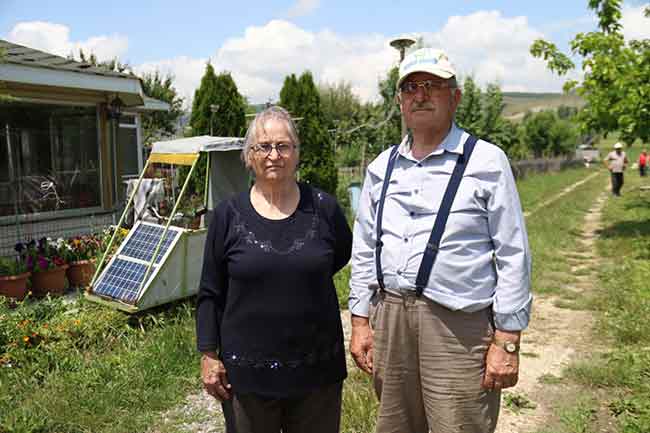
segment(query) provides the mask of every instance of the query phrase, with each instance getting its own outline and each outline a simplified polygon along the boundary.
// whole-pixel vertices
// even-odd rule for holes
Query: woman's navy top
[[[258,214],[251,204],[248,191],[221,202],[215,210],[208,232],[197,303],[197,344],[200,351],[217,351],[226,368],[234,392],[280,398],[298,395],[343,380],[346,376],[345,353],[339,307],[332,276],[350,260],[352,234],[342,211],[333,196],[305,184],[299,184],[300,198],[296,211],[286,219],[270,220]]]

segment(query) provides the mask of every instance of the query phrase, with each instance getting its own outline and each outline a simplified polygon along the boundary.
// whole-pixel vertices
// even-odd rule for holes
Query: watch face
[[[512,353],[516,352],[517,348],[515,344],[510,342],[505,344],[505,350],[510,353]]]

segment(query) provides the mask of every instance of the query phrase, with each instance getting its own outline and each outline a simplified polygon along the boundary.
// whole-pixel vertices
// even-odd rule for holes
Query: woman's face
[[[279,119],[270,118],[264,121],[257,129],[256,145],[252,146],[250,153],[250,165],[254,172],[257,180],[271,181],[276,182],[294,178],[299,159],[298,150],[296,149],[289,133],[288,126],[285,122]]]

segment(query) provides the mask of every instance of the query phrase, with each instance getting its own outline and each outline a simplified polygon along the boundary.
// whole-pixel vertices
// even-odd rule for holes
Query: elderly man
[[[349,305],[352,316],[351,352],[358,366],[372,375],[380,403],[376,431],[421,433],[494,432],[498,416],[501,389],[514,386],[518,380],[520,333],[528,324],[531,309],[530,278],[531,259],[520,202],[507,157],[497,146],[473,137],[454,124],[454,114],[461,98],[452,65],[443,51],[425,48],[409,54],[400,65],[397,99],[410,134],[400,144],[382,153],[368,167],[354,229]]]
[[[604,161],[606,166],[611,174],[611,182],[612,194],[615,196],[620,196],[622,187],[624,182],[624,171],[627,167],[628,161],[626,154],[623,150],[623,145],[618,141],[614,146],[614,150],[608,154]]]

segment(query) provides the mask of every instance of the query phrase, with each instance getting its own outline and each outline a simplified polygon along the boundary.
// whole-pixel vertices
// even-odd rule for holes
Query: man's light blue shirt
[[[470,159],[454,200],[429,281],[423,292],[424,296],[450,309],[473,312],[492,306],[496,327],[501,330],[518,331],[528,327],[532,301],[530,290],[531,272],[531,259],[524,219],[518,194],[508,159],[499,147],[479,139]],[[447,136],[438,148],[420,161],[413,157],[406,138],[400,145],[397,159],[386,196],[383,215],[383,247],[381,260],[386,290],[395,293],[405,290],[415,290],[415,279],[448,182],[468,134],[453,124]],[[354,227],[349,305],[352,314],[367,318],[372,291],[367,286],[376,282],[375,260],[376,226],[375,217],[390,150],[382,153],[368,166]]]

